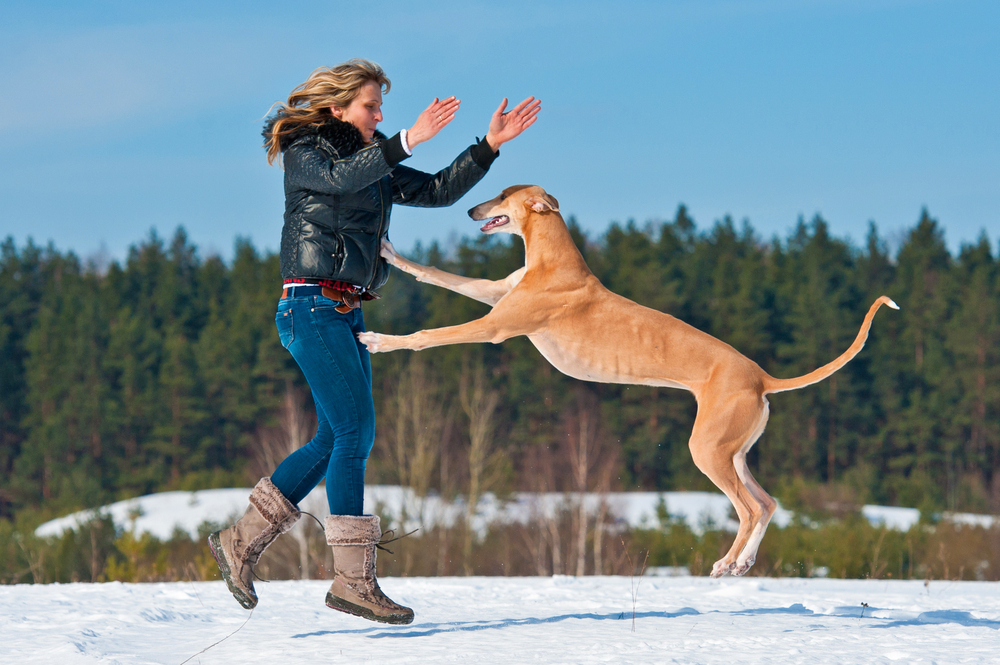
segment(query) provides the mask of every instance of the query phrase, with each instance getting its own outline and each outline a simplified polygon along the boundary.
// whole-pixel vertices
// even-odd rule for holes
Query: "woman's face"
[[[346,107],[331,106],[331,111],[334,116],[355,126],[362,134],[365,143],[371,142],[378,123],[383,120],[381,109],[382,101],[381,87],[377,82],[369,81],[360,88],[359,93]]]

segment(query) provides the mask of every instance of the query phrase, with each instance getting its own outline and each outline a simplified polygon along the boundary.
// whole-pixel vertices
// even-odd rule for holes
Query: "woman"
[[[541,103],[530,97],[505,114],[506,98],[492,116],[486,137],[462,152],[451,165],[433,176],[401,165],[416,146],[432,138],[456,116],[459,99],[435,99],[410,128],[388,139],[376,129],[381,120],[382,94],[389,92],[390,82],[378,65],[358,58],[331,68],[316,69],[267,123],[263,132],[269,164],[283,158],[286,204],[280,254],[283,288],[276,319],[281,344],[292,354],[311,387],[319,425],[314,439],[285,459],[269,478],[262,478],[252,492],[246,513],[233,527],[211,534],[209,544],[230,590],[243,607],[251,609],[257,604],[252,569],[267,546],[299,520],[298,502],[325,477],[331,515],[326,519],[326,537],[334,552],[334,580],[325,600],[329,607],[385,623],[411,623],[413,610],[394,603],[380,591],[375,573],[376,547],[382,535],[378,516],[363,514],[364,472],[375,434],[369,355],[355,335],[365,330],[360,303],[374,298],[388,276],[388,263],[379,255],[381,242],[387,233],[392,204],[432,207],[452,205],[484,176],[503,145],[535,122]]]

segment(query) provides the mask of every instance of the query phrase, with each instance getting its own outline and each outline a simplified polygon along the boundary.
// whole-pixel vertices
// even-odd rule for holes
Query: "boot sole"
[[[413,620],[413,614],[400,614],[378,615],[370,609],[350,602],[342,598],[335,596],[328,592],[326,599],[326,606],[332,609],[373,621],[390,624],[399,625],[410,624]]]
[[[210,549],[230,592],[241,606],[248,610],[252,610],[257,604],[257,599],[250,596],[232,582],[231,570],[225,558],[222,548],[219,536],[219,532],[214,532],[209,536],[208,541]]]

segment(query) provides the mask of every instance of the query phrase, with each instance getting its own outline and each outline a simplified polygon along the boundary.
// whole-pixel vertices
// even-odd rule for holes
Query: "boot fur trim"
[[[249,502],[268,523],[268,526],[247,543],[242,551],[236,550],[236,554],[242,561],[247,562],[252,566],[256,564],[267,547],[280,535],[290,530],[301,517],[301,513],[273,484],[268,477],[261,479],[250,494]]]
[[[325,531],[328,544],[332,546],[357,545],[373,545],[379,542],[382,536],[379,516],[375,515],[350,516],[345,515],[331,515],[326,518]]]
[[[300,511],[274,486],[269,477],[264,477],[258,483],[250,494],[249,501],[272,527],[280,533],[285,533],[291,529],[301,516]]]

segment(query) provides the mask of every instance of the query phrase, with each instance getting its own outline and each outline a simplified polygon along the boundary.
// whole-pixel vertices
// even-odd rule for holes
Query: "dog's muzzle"
[[[498,227],[505,225],[510,221],[508,216],[504,215],[494,217],[481,227],[481,231],[485,232]]]

